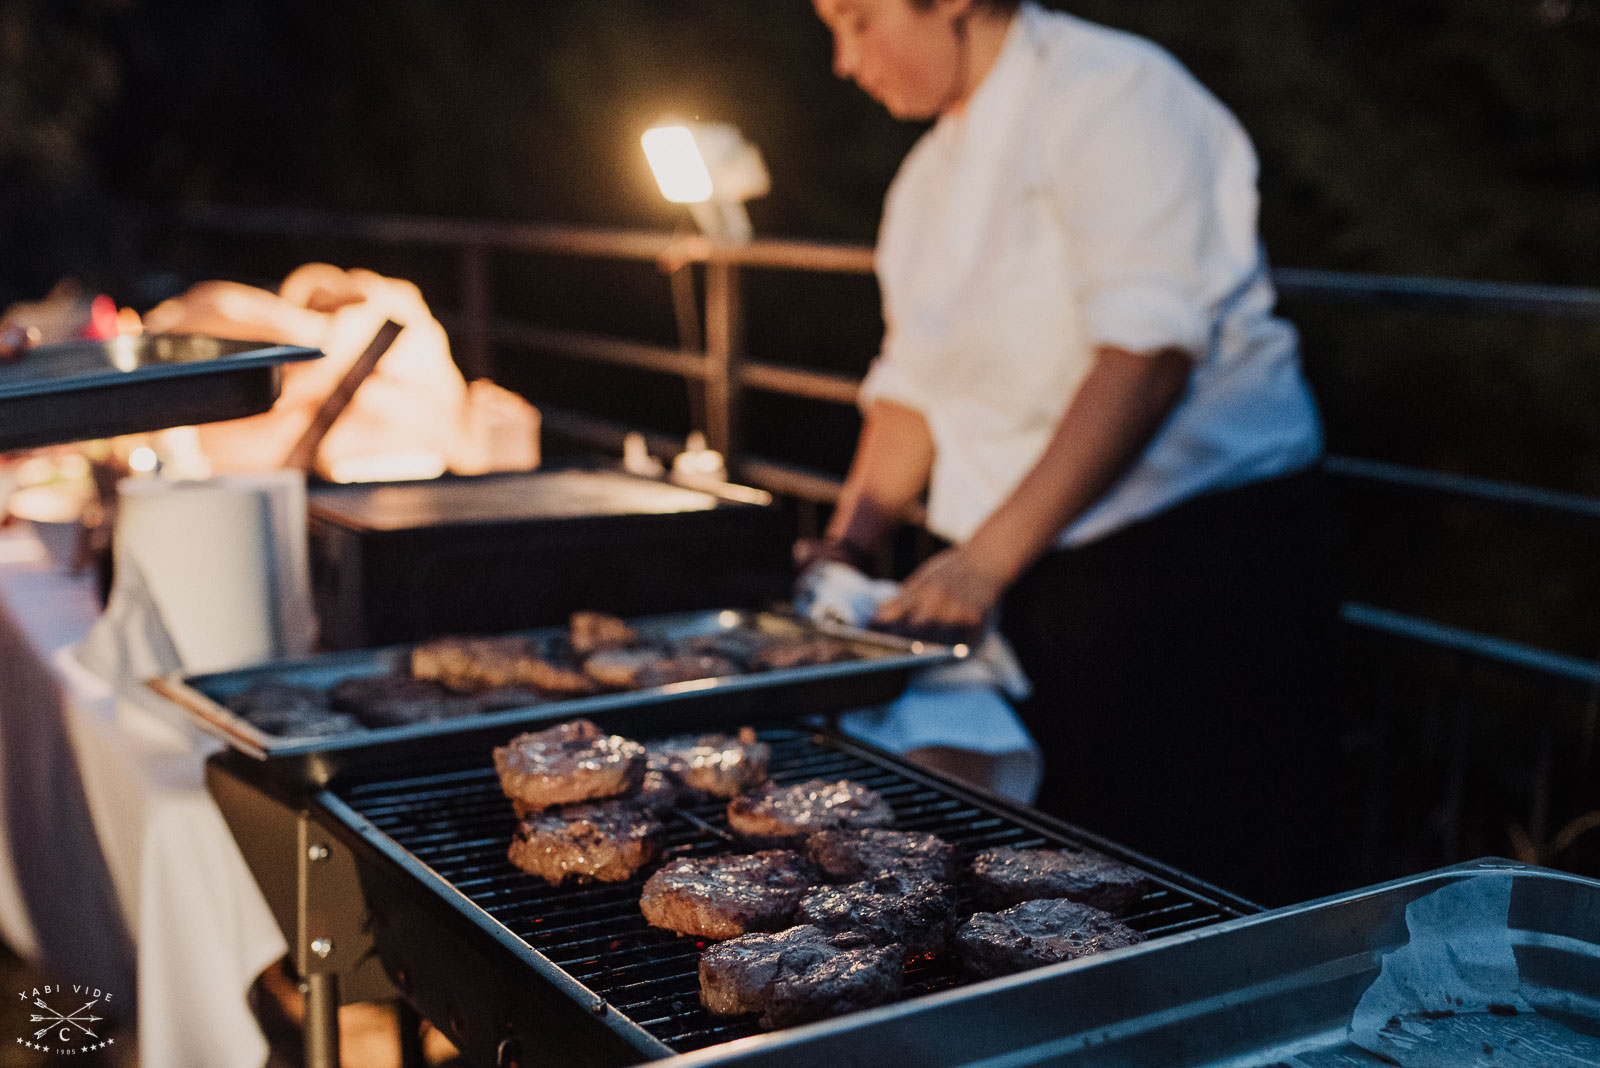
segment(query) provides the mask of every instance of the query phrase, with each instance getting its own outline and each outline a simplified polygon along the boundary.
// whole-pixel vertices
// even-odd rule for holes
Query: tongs
[[[402,329],[402,324],[386,319],[373,338],[318,408],[310,424],[286,457],[285,468],[310,472],[313,466],[317,452],[325,436],[348,405],[359,387],[375,368],[379,360],[390,347]]]

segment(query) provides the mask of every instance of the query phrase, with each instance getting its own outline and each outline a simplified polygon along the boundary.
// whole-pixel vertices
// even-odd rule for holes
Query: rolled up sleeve
[[[929,407],[928,389],[905,365],[905,361],[897,358],[886,348],[871,364],[860,385],[857,397],[857,405],[864,413],[876,400],[887,400],[926,413]]]
[[[1237,191],[1218,189],[1218,133],[1226,140],[1232,131],[1215,129],[1218,113],[1196,105],[1196,95],[1180,69],[1151,65],[1130,72],[1106,88],[1106,105],[1061,134],[1052,151],[1053,192],[1071,238],[1080,286],[1080,312],[1088,340],[1143,353],[1175,346],[1199,358],[1207,351],[1217,292],[1225,292],[1232,284],[1216,277],[1218,269],[1227,270],[1225,212],[1219,198],[1231,195],[1255,196],[1253,187]]]

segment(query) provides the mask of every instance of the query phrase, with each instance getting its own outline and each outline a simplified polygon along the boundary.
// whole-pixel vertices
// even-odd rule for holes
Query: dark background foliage
[[[894,122],[854,87],[831,77],[827,36],[804,0],[455,0],[0,0],[0,302],[38,295],[58,276],[75,274],[137,306],[182,280],[158,272],[116,209],[191,201],[613,226],[674,227],[684,219],[656,195],[636,144],[640,130],[665,113],[734,121],[766,154],[773,192],[750,207],[759,233],[869,243],[886,183],[920,127]],[[1053,5],[1151,37],[1171,50],[1243,118],[1262,155],[1262,233],[1276,265],[1513,282],[1596,285],[1600,265],[1600,10],[1594,0],[1073,0]],[[1600,496],[1600,330],[1593,325],[1287,303],[1327,416],[1331,451]],[[1444,545],[1420,515],[1402,530],[1431,553],[1426,585],[1405,553],[1372,575],[1400,604],[1429,604],[1452,618],[1583,653],[1600,644],[1591,614],[1600,579],[1578,566],[1542,583],[1541,608],[1527,612],[1528,578],[1503,560],[1543,552],[1465,516],[1450,521],[1464,537]],[[879,329],[870,285],[750,278],[750,348],[763,358],[859,373]],[[654,272],[606,279],[545,265],[495,278],[501,303],[565,324],[670,337],[673,322]],[[851,413],[831,413],[797,436],[782,408],[753,408],[753,445],[840,467],[852,434]],[[621,416],[692,420],[679,388],[655,395],[604,385]],[[580,374],[507,369],[520,389],[570,392]],[[290,263],[344,252],[314,244],[283,251]]]
[[[897,123],[828,70],[828,40],[804,0],[603,1],[411,0],[277,0],[4,0],[0,18],[0,170],[8,197],[24,186],[160,200],[191,199],[627,225],[671,222],[649,189],[637,148],[637,132],[664,112],[733,120],[766,152],[774,175],[773,195],[752,208],[763,233],[870,240],[884,183],[917,130]],[[1236,0],[1218,5],[1159,0],[1079,0],[1053,5],[1150,36],[1172,50],[1245,119],[1263,156],[1264,229],[1282,264],[1510,280],[1585,283],[1600,275],[1600,115],[1600,19],[1591,0]]]

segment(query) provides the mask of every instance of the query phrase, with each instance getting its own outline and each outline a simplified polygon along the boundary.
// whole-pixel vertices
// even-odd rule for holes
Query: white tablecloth
[[[17,951],[39,963],[51,981],[91,983],[113,993],[110,1009],[136,1001],[135,1035],[144,1068],[253,1068],[264,1063],[268,1050],[245,1000],[254,976],[285,953],[287,947],[202,780],[203,762],[219,743],[119,696],[75,661],[70,648],[87,632],[98,611],[92,579],[51,569],[31,532],[0,531],[0,861],[0,933]]]

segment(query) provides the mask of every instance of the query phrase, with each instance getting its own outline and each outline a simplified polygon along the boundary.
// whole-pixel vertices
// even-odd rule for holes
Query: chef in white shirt
[[[798,564],[828,559],[860,564],[925,492],[928,528],[950,544],[911,573],[876,622],[906,628],[978,627],[997,620],[1035,688],[1019,711],[1046,754],[1039,807],[1260,897],[1297,896],[1303,890],[1278,854],[1283,815],[1332,786],[1315,762],[1329,740],[1307,713],[1324,691],[1318,672],[1334,604],[1324,513],[1312,469],[1321,455],[1321,423],[1299,363],[1296,331],[1273,314],[1275,295],[1257,234],[1257,157],[1237,119],[1171,56],[1149,41],[1017,0],[812,0],[834,40],[834,67],[901,119],[934,121],[904,161],[887,195],[876,255],[886,329],[881,350],[860,391],[865,423],[841,499],[823,538],[796,546]]]

